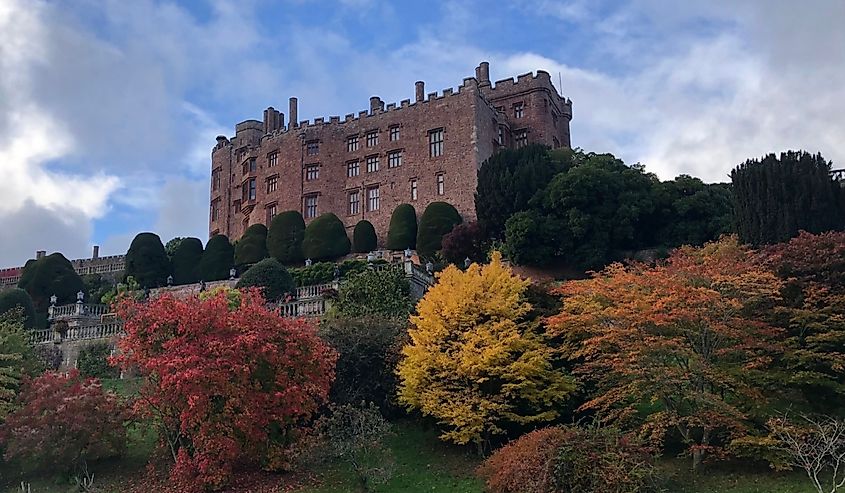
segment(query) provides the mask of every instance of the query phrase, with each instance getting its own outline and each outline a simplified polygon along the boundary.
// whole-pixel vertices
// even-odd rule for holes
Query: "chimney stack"
[[[418,103],[419,102],[424,100],[425,91],[424,84],[425,86],[424,81],[417,81],[415,84],[415,99]]]
[[[378,96],[371,96],[370,99],[370,111],[372,115],[377,111],[384,111],[384,104]]]
[[[297,97],[289,97],[289,109],[290,127],[292,128],[298,126],[298,116]]]
[[[98,244],[93,246],[92,259],[98,259],[99,257],[99,248]]]
[[[45,257],[46,255],[46,251],[40,250],[38,251],[36,251],[36,260],[40,260],[40,259]]]
[[[278,118],[278,128],[282,130],[286,129],[285,128],[285,114],[280,112],[279,111]]]
[[[480,87],[489,86],[491,85],[489,75],[489,62],[483,60],[476,69],[476,78]]]

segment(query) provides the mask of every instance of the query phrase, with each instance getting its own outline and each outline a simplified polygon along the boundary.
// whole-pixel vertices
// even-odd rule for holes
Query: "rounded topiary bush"
[[[125,256],[125,277],[132,276],[143,287],[156,287],[165,285],[167,277],[171,274],[171,265],[163,244],[159,236],[150,232],[143,232],[135,236]]]
[[[200,276],[202,280],[209,281],[223,280],[229,278],[229,272],[233,265],[234,250],[227,236],[218,234],[210,238],[207,243],[200,262]]]
[[[286,268],[277,260],[273,258],[268,258],[258,262],[248,269],[240,278],[236,286],[238,288],[257,287],[262,288],[265,299],[269,301],[275,301],[281,299],[285,294],[294,292],[296,288],[294,280]]]
[[[302,245],[306,228],[304,220],[301,214],[297,211],[287,211],[275,216],[271,222],[268,232],[266,242],[269,255],[275,258],[284,264],[291,265],[301,263],[304,259]]]
[[[338,258],[349,253],[351,245],[343,224],[339,218],[333,213],[325,213],[315,219],[306,227],[302,247],[304,256],[313,260],[329,260]]]
[[[35,326],[35,309],[32,299],[28,293],[22,289],[18,288],[15,288],[0,292],[0,315],[15,309],[19,309],[23,318],[24,327],[31,328]]]
[[[239,268],[252,265],[268,257],[267,242],[268,230],[266,226],[262,224],[255,224],[248,227],[235,247],[234,254],[235,265]]]
[[[198,238],[189,237],[181,240],[175,249],[172,259],[174,284],[188,284],[200,281],[200,273],[199,268],[203,253],[203,245]]]
[[[417,220],[415,208],[409,204],[400,204],[392,213],[389,225],[386,247],[392,250],[403,250],[407,248],[415,248],[417,237]]]
[[[353,231],[352,251],[358,253],[364,253],[372,251],[377,248],[377,238],[374,226],[368,220],[362,220],[357,223]]]
[[[81,278],[75,271],[72,264],[59,252],[46,256],[36,261],[32,260],[27,262],[22,273],[18,286],[26,291],[32,299],[36,312],[42,313],[46,312],[50,304],[50,296],[56,295],[58,304],[72,303],[76,301],[77,292],[84,291],[85,286]]]
[[[460,215],[457,211],[451,204],[444,202],[432,202],[425,210],[420,220],[418,229],[416,246],[419,253],[425,257],[431,257],[441,249],[442,237],[451,231],[455,225],[460,224],[462,220]]]

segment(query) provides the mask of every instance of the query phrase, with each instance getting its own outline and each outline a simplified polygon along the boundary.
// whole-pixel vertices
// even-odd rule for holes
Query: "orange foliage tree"
[[[565,341],[565,348],[576,365],[576,373],[596,387],[595,394],[579,408],[619,425],[637,426],[657,443],[662,443],[668,430],[675,430],[687,446],[696,471],[707,456],[719,456],[725,452],[724,446],[733,437],[742,436],[747,428],[747,414],[766,400],[755,379],[780,350],[779,331],[753,316],[757,311],[772,306],[778,298],[782,281],[758,263],[753,252],[740,245],[733,236],[698,248],[684,247],[675,251],[667,261],[656,266],[614,264],[586,280],[567,282],[558,291],[563,297],[563,311],[548,320],[549,329]]]

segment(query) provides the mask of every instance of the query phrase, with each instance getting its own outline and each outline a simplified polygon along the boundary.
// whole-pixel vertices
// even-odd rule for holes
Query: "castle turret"
[[[425,96],[425,85],[423,81],[417,81],[415,84],[415,100],[418,102],[423,101]]]

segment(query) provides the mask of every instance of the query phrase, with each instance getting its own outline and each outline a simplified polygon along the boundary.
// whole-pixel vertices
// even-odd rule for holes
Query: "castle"
[[[443,201],[453,204],[465,220],[475,219],[474,197],[478,170],[486,159],[501,148],[518,148],[533,142],[553,147],[570,147],[571,100],[559,95],[546,71],[490,82],[488,62],[483,62],[475,69],[475,77],[466,77],[460,87],[426,95],[423,81],[416,82],[414,101],[386,104],[377,96],[371,97],[368,112],[297,122],[298,101],[294,96],[289,99],[289,124],[285,126],[285,115],[271,107],[264,110],[263,121],[249,120],[236,124],[234,137],[219,136],[212,152],[209,235],[223,234],[235,241],[250,224],[269,224],[274,215],[289,210],[301,211],[306,223],[323,213],[335,213],[350,231],[362,219],[374,224],[380,244],[385,241],[391,213],[400,203],[412,204],[419,216],[430,202]]]
[[[101,257],[99,254],[99,246],[93,245],[92,258],[72,259],[70,261],[75,271],[81,276],[91,274],[98,274],[102,277],[116,283],[122,276],[125,265],[125,255],[116,255]],[[20,266],[0,269],[0,290],[16,287],[19,281],[24,267]],[[46,251],[40,250],[36,252],[35,260],[38,260],[46,255]]]

